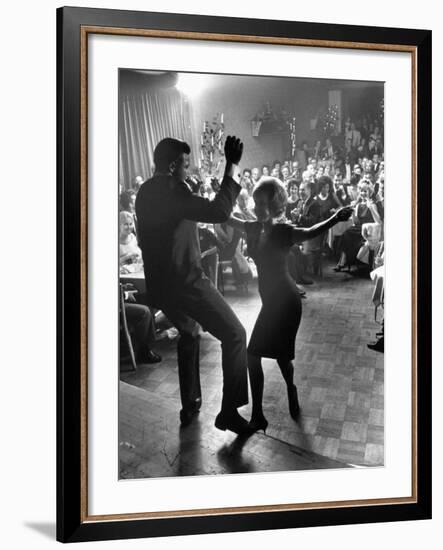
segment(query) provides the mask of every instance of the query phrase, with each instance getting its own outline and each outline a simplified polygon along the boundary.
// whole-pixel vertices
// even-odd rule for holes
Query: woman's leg
[[[284,358],[279,358],[277,361],[281,371],[283,377],[287,386],[288,400],[290,414],[293,419],[297,419],[299,414],[300,409],[298,400],[297,389],[293,382],[294,370],[293,364],[291,360]]]
[[[256,430],[261,429],[266,430],[267,424],[268,424],[264,416],[262,405],[263,399],[264,377],[261,361],[261,357],[252,354],[248,352],[248,368],[252,398],[252,412],[250,424],[254,426]]]

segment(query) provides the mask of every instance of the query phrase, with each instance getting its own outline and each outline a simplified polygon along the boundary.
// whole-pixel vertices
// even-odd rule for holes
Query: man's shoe
[[[218,414],[215,420],[215,427],[223,431],[228,430],[240,435],[251,434],[253,430],[248,422],[235,410],[235,412],[228,414],[221,412]]]

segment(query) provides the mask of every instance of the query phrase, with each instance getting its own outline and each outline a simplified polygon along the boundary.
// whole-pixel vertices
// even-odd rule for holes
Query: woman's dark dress
[[[258,275],[259,292],[262,302],[262,306],[253,330],[247,350],[252,354],[261,357],[290,360],[294,358],[295,340],[301,317],[302,310],[301,299],[295,283],[288,271],[288,254],[294,242],[292,225],[280,223],[273,225],[268,234],[262,233],[263,224],[256,222],[245,222],[248,250],[257,267]]]

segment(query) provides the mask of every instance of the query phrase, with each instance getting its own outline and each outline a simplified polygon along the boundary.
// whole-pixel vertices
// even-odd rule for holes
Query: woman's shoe
[[[261,430],[265,433],[268,426],[268,422],[264,415],[263,415],[255,417],[251,417],[249,424],[251,431],[254,432]]]
[[[337,265],[337,266],[332,269],[336,272],[340,272],[344,270],[344,266]]]
[[[297,389],[295,385],[292,385],[287,387],[288,394],[289,410],[291,417],[295,420],[297,420],[300,412],[300,407],[299,405]]]

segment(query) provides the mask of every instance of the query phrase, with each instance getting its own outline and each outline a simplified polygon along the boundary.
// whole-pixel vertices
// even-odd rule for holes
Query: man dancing
[[[183,426],[189,424],[201,407],[201,393],[199,369],[199,324],[221,342],[222,352],[223,390],[221,409],[215,420],[215,426],[222,430],[230,430],[238,434],[249,432],[248,422],[238,413],[237,408],[248,403],[246,339],[245,329],[223,297],[203,273],[196,222],[223,223],[229,218],[241,187],[235,179],[239,173],[238,166],[244,147],[239,139],[228,136],[225,145],[226,168],[220,190],[212,201],[193,194],[186,181],[189,164],[190,147],[187,143],[171,138],[164,139],[157,144],[154,152],[155,174],[141,186],[136,198],[136,212],[139,224],[138,235],[143,257],[148,303],[155,308],[161,309],[179,331],[177,350],[180,391],[182,406],[179,417]]]

